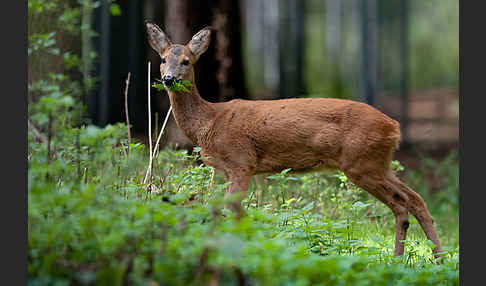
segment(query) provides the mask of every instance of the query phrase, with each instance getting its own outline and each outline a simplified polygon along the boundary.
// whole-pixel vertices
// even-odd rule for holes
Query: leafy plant
[[[192,85],[192,83],[188,80],[183,80],[175,79],[173,83],[170,87],[169,90],[172,91],[180,91],[187,92],[191,91],[189,89]],[[160,83],[153,83],[152,86],[153,87],[157,89],[159,91],[163,91],[167,90],[165,86],[162,84],[160,80],[156,80]]]

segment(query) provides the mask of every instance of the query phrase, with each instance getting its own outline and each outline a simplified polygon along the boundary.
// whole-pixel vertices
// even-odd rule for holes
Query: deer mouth
[[[171,88],[178,79],[174,77],[170,76],[163,76],[161,80],[165,87],[167,88]]]
[[[169,78],[165,77],[160,80],[161,81],[166,91],[178,91],[187,93],[190,92],[190,91],[192,84],[189,80],[185,80],[176,78]]]

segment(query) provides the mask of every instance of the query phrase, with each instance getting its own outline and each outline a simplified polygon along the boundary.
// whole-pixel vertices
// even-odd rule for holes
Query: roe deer
[[[279,172],[287,168],[300,172],[312,171],[325,168],[338,169],[344,172],[353,183],[365,190],[389,207],[395,216],[396,227],[395,256],[403,255],[407,230],[409,226],[408,216],[409,212],[417,218],[428,239],[435,243],[434,256],[439,257],[442,250],[431,216],[422,197],[399,180],[390,169],[392,156],[401,138],[399,123],[367,104],[348,100],[325,98],[311,98],[251,101],[238,99],[219,103],[210,103],[201,98],[195,85],[193,65],[209,46],[211,32],[211,28],[207,27],[198,32],[186,45],[173,44],[160,28],[153,23],[145,21],[150,46],[161,56],[160,72],[163,83],[168,90],[176,80],[188,80],[193,84],[189,92],[168,91],[176,123],[194,144],[201,147],[201,154],[204,162],[223,172],[231,184],[226,194],[240,192],[239,201],[231,206],[241,212],[241,200],[246,194],[251,176],[255,174]]]

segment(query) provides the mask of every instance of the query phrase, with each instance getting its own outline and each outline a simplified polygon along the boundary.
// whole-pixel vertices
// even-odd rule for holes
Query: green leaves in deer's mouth
[[[180,80],[176,79],[169,89],[171,91],[180,91],[187,92],[191,91],[189,89],[192,85],[192,83],[188,80]],[[153,83],[152,86],[153,87],[160,91],[163,91],[168,89],[162,84],[161,80],[157,80],[158,82]]]

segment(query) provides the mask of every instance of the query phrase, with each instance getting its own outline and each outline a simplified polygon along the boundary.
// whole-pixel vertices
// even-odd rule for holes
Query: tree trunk
[[[278,93],[280,81],[280,68],[279,64],[280,58],[280,30],[280,10],[279,8],[281,4],[278,0],[262,0],[263,11],[264,11],[262,15],[264,24],[263,29],[264,29],[262,42],[263,42],[264,81],[266,87],[274,97],[278,97]]]
[[[180,0],[176,1],[166,1],[163,6],[163,20],[159,21],[164,23],[163,28],[173,43],[182,44],[188,43],[193,35],[206,26],[210,26],[214,28],[212,39],[208,49],[195,65],[195,75],[196,85],[202,97],[211,102],[227,101],[236,98],[248,98],[243,75],[240,10],[239,1]],[[165,143],[176,148],[192,149],[192,144],[177,126],[172,116],[167,125],[167,139]],[[157,97],[156,109],[162,119],[165,115],[169,106],[168,98]],[[157,67],[160,63],[160,58],[151,62]],[[158,69],[154,69],[155,75],[160,76]]]
[[[304,1],[294,1],[287,0],[279,2],[281,15],[280,17],[279,46],[280,44],[279,53],[280,72],[279,85],[279,98],[290,98],[299,97],[305,93],[304,85],[303,72],[304,34],[304,15]]]
[[[362,45],[362,89],[361,100],[373,106],[375,96],[378,91],[377,80],[377,39],[376,41],[377,33],[377,0],[369,0],[367,1],[362,1],[361,11]]]

